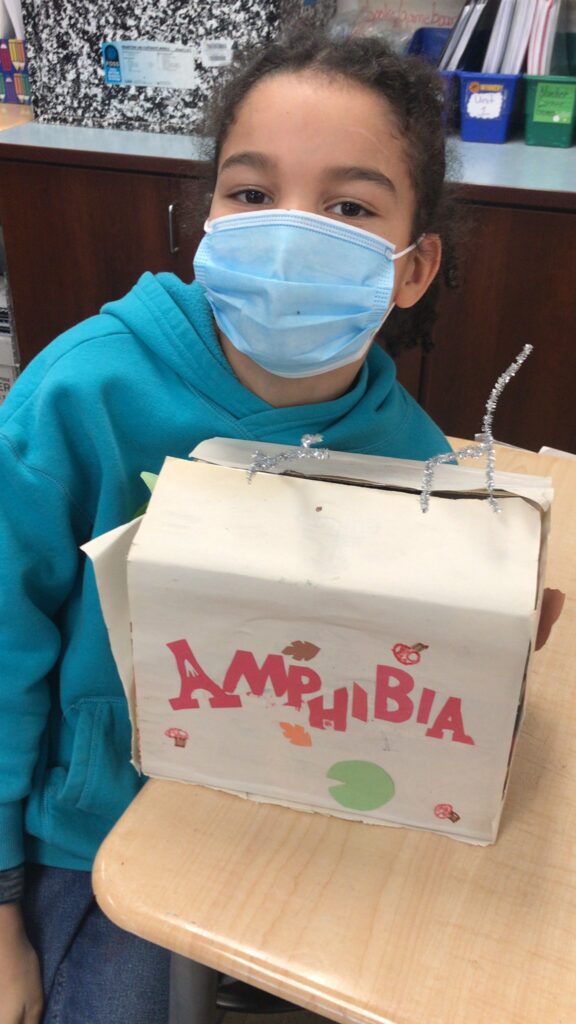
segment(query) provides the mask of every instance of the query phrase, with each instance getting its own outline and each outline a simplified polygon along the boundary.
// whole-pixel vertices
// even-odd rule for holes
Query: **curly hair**
[[[344,78],[363,85],[386,99],[391,108],[405,146],[408,168],[416,199],[412,230],[414,240],[427,233],[438,233],[442,242],[442,260],[439,274],[423,297],[411,308],[394,308],[376,339],[393,356],[406,349],[419,345],[427,352],[433,347],[432,334],[441,279],[449,288],[458,285],[457,264],[458,208],[446,179],[446,95],[442,79],[432,67],[418,57],[400,55],[378,38],[351,37],[344,40],[332,40],[324,32],[308,28],[291,30],[283,37],[261,48],[240,52],[215,92],[205,114],[204,129],[213,141],[212,164],[213,184],[216,180],[220,152],[240,106],[251,89],[266,76],[307,71]]]

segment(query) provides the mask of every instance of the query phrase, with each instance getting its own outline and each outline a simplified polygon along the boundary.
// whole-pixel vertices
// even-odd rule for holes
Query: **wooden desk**
[[[558,460],[501,449],[498,468],[552,475],[556,489],[548,581],[567,592],[566,606],[547,646],[535,655],[526,718],[518,745],[500,837],[494,847],[480,848],[416,831],[359,824],[252,802],[199,787],[159,781],[150,781],[105,842],[95,863],[94,882],[99,904],[117,924],[182,954],[298,1003],[333,1020],[385,1024],[572,1024],[576,1019],[576,662],[574,654],[576,623],[576,461]]]

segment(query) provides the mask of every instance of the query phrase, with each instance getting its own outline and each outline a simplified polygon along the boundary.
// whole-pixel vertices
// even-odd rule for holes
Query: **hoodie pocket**
[[[131,727],[125,701],[121,699],[86,698],[76,703],[70,710],[76,712],[77,719],[69,768],[66,772],[56,769],[57,773],[62,775],[52,794],[59,805],[114,819],[120,815],[139,790],[142,781],[130,762]]]

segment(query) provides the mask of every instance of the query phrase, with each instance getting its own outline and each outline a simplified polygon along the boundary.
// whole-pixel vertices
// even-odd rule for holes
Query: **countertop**
[[[71,163],[105,165],[127,167],[137,158],[147,164],[142,169],[184,173],[186,164],[204,162],[208,157],[206,142],[197,136],[52,125],[32,122],[0,132],[0,159],[13,158],[63,162],[69,153]],[[464,186],[539,193],[576,194],[576,147],[567,149],[527,146],[521,139],[502,144],[465,143],[454,136],[449,142],[451,179]]]
[[[14,104],[0,104],[0,132],[23,124],[32,120],[33,116],[33,112],[30,106]]]
[[[45,124],[35,121],[3,132],[0,141],[2,145],[84,152],[95,154],[111,154],[138,157],[152,157],[164,159],[200,161],[206,159],[203,140],[196,135],[168,134],[139,131],[130,131]]]

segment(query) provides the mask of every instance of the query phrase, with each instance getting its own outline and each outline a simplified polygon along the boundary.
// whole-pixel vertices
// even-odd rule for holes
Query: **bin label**
[[[504,103],[504,93],[502,89],[498,91],[473,91],[470,89],[468,93],[466,110],[467,114],[471,118],[487,120],[500,117]]]
[[[533,122],[566,125],[570,125],[574,112],[576,97],[576,83],[544,82],[538,82],[536,89],[533,118]]]

